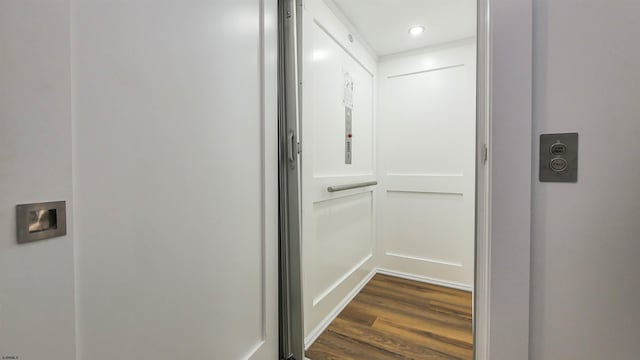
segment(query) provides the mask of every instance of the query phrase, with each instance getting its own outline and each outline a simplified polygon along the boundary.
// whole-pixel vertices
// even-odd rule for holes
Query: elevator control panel
[[[351,76],[348,72],[344,72],[343,95],[343,103],[345,111],[345,164],[352,164],[352,143],[353,137],[352,126],[353,104],[353,91],[354,85],[353,80]]]
[[[577,182],[578,178],[578,133],[559,133],[557,134],[542,134],[540,137],[540,149],[539,180],[542,182]]]
[[[345,107],[345,164],[352,164],[352,136],[353,138],[352,131],[352,109]]]

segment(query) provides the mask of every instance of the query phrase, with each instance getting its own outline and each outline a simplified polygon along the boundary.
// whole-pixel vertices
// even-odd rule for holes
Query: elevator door
[[[277,240],[278,233],[276,67],[277,52],[276,0],[199,1],[195,0],[137,1],[73,1],[73,29],[74,147],[76,252],[78,335],[79,359],[233,359],[272,360],[278,357],[278,324]]]

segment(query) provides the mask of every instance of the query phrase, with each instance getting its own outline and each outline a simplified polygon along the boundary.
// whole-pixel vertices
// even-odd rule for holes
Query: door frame
[[[304,312],[302,292],[302,258],[300,202],[299,149],[298,63],[299,59],[297,52],[298,42],[296,31],[299,23],[296,8],[297,0],[278,0],[277,22],[278,32],[278,123],[279,221],[279,360],[296,359],[304,360]]]
[[[484,157],[483,143],[487,146],[487,162],[479,158],[477,175],[476,282],[474,324],[476,359],[529,359],[530,246],[531,234],[532,129],[532,76],[533,0],[478,0],[478,134],[479,156]]]
[[[529,291],[531,220],[532,96],[532,0],[478,0],[477,63],[476,220],[476,250],[473,323],[475,360],[501,359],[527,359],[529,344]],[[303,0],[279,0],[280,8],[279,26],[280,32],[279,102],[280,185],[281,263],[286,265],[281,272],[281,299],[285,299],[290,309],[280,312],[289,315],[286,320],[287,334],[281,336],[281,347],[287,348],[286,359],[290,355],[299,360],[304,359],[301,268],[301,245],[299,204],[298,147],[299,94],[297,68],[299,57],[297,50],[301,40],[295,30],[301,25],[296,13],[302,6]]]

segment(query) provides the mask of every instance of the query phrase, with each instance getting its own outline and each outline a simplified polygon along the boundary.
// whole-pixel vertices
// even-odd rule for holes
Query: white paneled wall
[[[375,58],[369,54],[357,38],[353,43],[348,40],[349,31],[321,1],[306,1],[303,14],[304,32],[303,36],[302,105],[302,192],[303,276],[306,343],[310,343],[355,290],[371,273],[374,267],[375,242],[375,193],[372,188],[350,190],[337,193],[327,193],[327,186],[374,180],[375,176],[375,131],[374,112]],[[344,73],[349,73],[354,82],[353,101],[353,164],[345,164],[345,105],[343,101]]]
[[[70,225],[73,221],[71,141],[69,7],[69,0],[26,1],[18,0],[2,0],[0,4],[0,358],[18,357],[25,360],[69,360],[75,358],[74,247],[73,229],[69,226],[67,236],[21,245],[16,244],[15,204],[61,200],[67,200],[67,220]]]
[[[367,50],[366,44],[337,8],[330,9],[322,0],[304,2],[302,46],[302,195],[303,275],[306,342],[308,346],[374,272],[379,271],[436,282],[465,289],[472,289],[474,272],[475,143],[475,39],[466,39],[445,45],[379,59]],[[353,134],[353,164],[345,164],[345,110],[343,86],[345,72],[354,79]],[[327,186],[362,182],[376,179],[380,185],[334,193],[327,192]]]
[[[379,198],[378,205],[381,265],[383,269],[417,276],[464,288],[471,288],[474,279],[475,137],[475,39],[469,39],[437,47],[382,58],[378,66],[378,158]]]

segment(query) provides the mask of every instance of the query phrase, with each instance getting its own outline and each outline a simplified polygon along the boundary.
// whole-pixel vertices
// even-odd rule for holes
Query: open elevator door
[[[297,48],[296,31],[297,27],[296,0],[278,0],[278,128],[279,150],[279,252],[279,287],[280,291],[279,302],[279,323],[280,333],[279,358],[283,360],[304,360],[301,259],[299,188],[299,142],[298,109]]]

